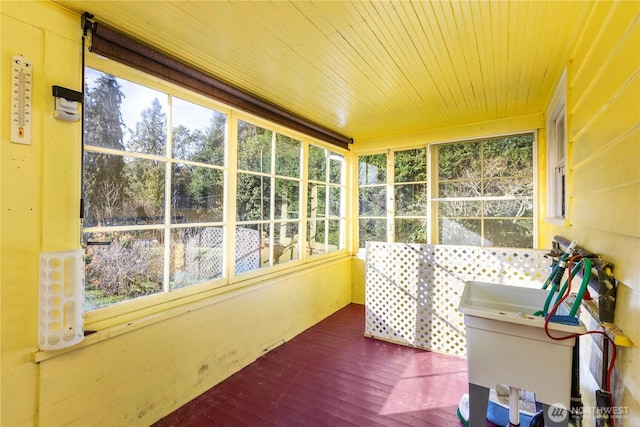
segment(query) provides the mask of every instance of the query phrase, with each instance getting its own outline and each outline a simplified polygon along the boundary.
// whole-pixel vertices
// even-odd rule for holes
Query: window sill
[[[104,322],[96,322],[104,327],[95,328],[96,324],[85,323],[85,336],[83,341],[73,346],[57,350],[37,350],[32,353],[31,358],[33,362],[37,363],[99,343],[107,340],[190,312],[214,305],[250,292],[254,292],[264,286],[271,286],[273,280],[288,275],[295,275],[316,267],[338,262],[351,258],[344,250],[334,254],[327,254],[320,259],[309,261],[302,265],[254,278],[165,302],[157,306],[155,312],[138,317],[123,321],[121,316],[115,316],[108,325]]]
[[[558,226],[563,227],[569,227],[570,225],[569,221],[567,218],[549,217],[545,217],[545,222],[549,224]]]
[[[256,287],[250,287],[248,284],[243,286],[229,286],[197,295],[201,298],[196,302],[176,300],[175,303],[180,305],[122,323],[109,326],[96,331],[90,331],[93,329],[90,325],[86,325],[85,336],[84,340],[76,345],[64,349],[56,350],[39,350],[33,353],[32,359],[36,363],[104,341],[168,319],[215,304],[219,303],[229,298],[235,297],[240,294],[254,290]],[[241,292],[232,292],[237,290]]]

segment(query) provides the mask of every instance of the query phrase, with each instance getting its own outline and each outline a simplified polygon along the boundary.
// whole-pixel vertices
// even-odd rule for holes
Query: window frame
[[[355,153],[354,165],[359,165],[359,157],[385,153],[387,157],[387,174],[386,185],[387,189],[386,242],[394,242],[395,210],[393,192],[395,187],[394,172],[395,152],[427,148],[427,209],[426,220],[428,224],[426,244],[438,244],[438,221],[437,204],[438,198],[434,196],[438,193],[437,188],[439,184],[437,154],[437,146],[461,143],[468,143],[529,134],[532,134],[532,153],[533,215],[532,246],[536,247],[538,240],[538,210],[536,206],[538,198],[538,179],[537,175],[538,155],[537,144],[539,132],[535,129],[528,129],[508,132],[491,134],[482,136],[436,141],[426,143],[398,146],[391,150],[370,150]],[[360,185],[358,178],[358,167],[354,173],[354,212],[358,213],[353,237],[356,250],[360,256],[364,256],[366,248],[361,246],[359,228],[360,217],[359,212],[359,201],[358,197]]]
[[[392,219],[388,225],[389,231],[389,240],[396,242],[397,230],[397,220],[423,220],[426,225],[426,231],[424,243],[431,241],[431,236],[434,228],[430,226],[432,214],[431,211],[432,191],[432,177],[429,173],[431,165],[431,151],[429,146],[420,146],[422,147],[405,148],[394,150],[390,150],[388,155],[389,197],[388,211],[393,214]],[[425,174],[424,180],[420,181],[396,181],[396,156],[398,152],[417,151],[424,150]],[[424,185],[426,190],[425,210],[423,215],[400,213],[397,212],[397,195],[396,190],[401,186],[406,186],[409,185]]]
[[[386,241],[392,241],[392,234],[390,218],[390,214],[393,208],[392,194],[393,188],[390,182],[390,167],[393,171],[393,166],[390,159],[390,150],[384,150],[382,151],[377,151],[357,153],[354,157],[354,171],[355,175],[354,182],[353,200],[354,210],[357,214],[357,218],[353,221],[355,225],[354,242],[358,252],[363,251],[366,247],[360,247],[360,219],[378,221],[385,220],[385,233]],[[385,155],[385,182],[360,184],[360,157],[375,155]],[[360,210],[360,188],[377,188],[384,189],[384,196],[385,204],[384,208],[386,215],[361,215]]]
[[[130,299],[93,309],[84,312],[86,330],[99,330],[112,325],[133,321],[150,314],[165,312],[185,304],[199,301],[209,297],[256,284],[277,277],[311,267],[316,264],[347,256],[351,238],[346,219],[347,213],[350,209],[346,202],[349,151],[229,106],[200,94],[181,87],[113,60],[109,60],[87,51],[85,66],[199,105],[227,115],[227,138],[225,142],[225,157],[224,176],[225,188],[223,220],[214,223],[225,227],[223,272],[220,278],[188,286],[183,288],[166,290],[166,284],[161,292]],[[302,249],[299,260],[276,265],[237,275],[232,261],[235,257],[234,239],[226,236],[236,228],[236,206],[235,199],[237,180],[237,125],[238,119],[269,128],[274,131],[301,141],[301,174],[299,181],[302,188],[300,198],[300,240],[306,239],[307,216],[306,211],[306,189],[308,181],[307,158],[310,143],[343,156],[346,164],[343,176],[345,192],[341,202],[344,219],[341,224],[344,236],[344,246],[340,249],[311,257],[306,256],[306,252]],[[170,158],[164,169],[171,168],[172,163],[184,163],[181,159],[174,159],[168,145],[165,155]],[[169,109],[167,133],[172,130]],[[165,181],[165,191],[170,191],[170,181]],[[85,229],[80,221],[80,236],[84,233]],[[163,229],[163,223],[150,227]],[[165,199],[165,206],[171,203]],[[163,271],[166,276],[166,264]],[[193,226],[203,226],[199,223]]]
[[[308,258],[316,257],[347,249],[347,211],[348,207],[347,200],[348,156],[335,150],[312,143],[306,145],[305,166],[307,174],[311,166],[308,164],[312,147],[325,151],[325,175],[323,179],[307,176],[306,187],[302,189],[304,196],[305,207],[309,207],[309,193],[312,185],[321,186],[325,186],[325,193],[324,202],[325,210],[324,215],[319,217],[311,215],[309,209],[305,209],[306,218],[304,240],[302,244],[302,250]],[[312,246],[308,233],[310,229],[310,223],[313,223],[315,228],[320,223],[324,223],[324,232],[323,251],[315,253],[313,253],[313,248],[317,248],[318,244]],[[330,235],[330,222],[338,222],[340,228],[338,248],[331,250],[329,241]],[[332,182],[332,157],[337,155],[341,157],[340,182]],[[338,214],[332,213],[331,204],[332,200],[331,193],[331,189],[339,189],[339,195],[340,205]]]
[[[274,242],[270,239],[276,235],[275,227],[279,224],[286,223],[298,223],[300,228],[304,225],[302,216],[304,212],[302,204],[303,182],[303,176],[307,174],[302,168],[303,158],[306,154],[305,143],[299,138],[292,136],[292,132],[277,131],[270,123],[253,118],[239,118],[235,119],[236,132],[240,121],[271,131],[270,172],[253,171],[239,168],[236,163],[235,170],[231,174],[235,175],[236,181],[234,185],[234,200],[237,200],[237,178],[239,174],[259,176],[268,179],[270,184],[269,205],[269,218],[262,218],[258,220],[238,220],[236,207],[233,212],[229,212],[229,216],[233,218],[234,227],[231,231],[237,230],[237,226],[248,225],[267,225],[269,242],[268,260],[269,266],[238,273],[234,262],[228,261],[230,277],[253,277],[263,275],[266,269],[282,268],[286,265],[290,267],[301,264],[303,260],[301,248],[302,229],[298,230],[298,258],[287,262],[279,263],[274,263]],[[277,138],[278,134],[286,137],[290,137],[300,141],[300,172],[298,177],[285,176],[277,173],[276,168]],[[276,193],[275,182],[279,179],[285,179],[298,182],[298,218],[285,220],[278,218],[275,205]],[[228,253],[233,254],[234,261],[237,248],[235,243]],[[237,143],[234,149],[237,162]]]
[[[484,177],[484,142],[502,138],[516,137],[530,134],[532,138],[532,173],[531,177],[533,188],[531,197],[532,201],[532,220],[533,224],[532,235],[532,246],[535,247],[537,240],[537,210],[535,206],[537,194],[536,166],[537,162],[537,131],[523,131],[456,141],[439,142],[431,145],[431,158],[432,164],[431,183],[432,195],[429,200],[432,223],[430,228],[433,244],[442,244],[438,237],[440,233],[439,224],[438,201],[479,201],[483,206],[479,216],[474,219],[480,220],[480,234],[481,244],[471,246],[488,247],[505,247],[503,246],[488,246],[484,244],[487,237],[485,232],[486,220],[497,220],[501,217],[489,217],[484,214],[484,202],[491,201],[527,199],[530,197],[517,197],[509,198],[502,196],[460,197],[434,197],[433,194],[439,194],[439,185],[442,181],[438,178],[438,165],[437,152],[439,147],[448,145],[478,143],[480,144],[480,177],[473,179],[481,182],[481,188],[485,188],[485,182],[498,179],[505,179],[505,177]],[[443,181],[459,181],[459,179]]]
[[[162,233],[164,238],[164,247],[162,288],[159,292],[126,299],[84,311],[85,318],[93,318],[90,314],[98,312],[121,311],[120,307],[130,305],[137,311],[139,304],[132,304],[141,300],[153,301],[164,295],[174,294],[178,297],[188,294],[200,292],[205,288],[216,288],[224,286],[228,276],[226,256],[228,252],[224,251],[222,277],[209,280],[180,288],[171,289],[169,260],[171,255],[171,235],[173,230],[184,228],[224,227],[229,221],[225,218],[215,221],[178,224],[166,220],[172,215],[172,209],[170,195],[172,187],[172,167],[177,164],[185,164],[203,166],[199,163],[174,157],[172,142],[172,114],[171,106],[173,99],[177,98],[226,115],[227,119],[225,149],[225,160],[223,165],[204,165],[205,168],[222,171],[225,183],[224,196],[228,198],[228,157],[229,121],[233,110],[220,103],[149,75],[112,60],[106,60],[94,55],[87,55],[87,67],[153,90],[167,96],[167,120],[165,154],[150,154],[126,150],[122,151],[92,146],[83,146],[83,155],[88,152],[112,154],[144,160],[162,162],[165,168],[163,221],[148,225],[86,226],[82,223],[80,232],[81,238],[85,233],[100,232],[148,231],[156,230]],[[140,304],[142,308],[156,303]]]
[[[551,224],[565,226],[569,221],[568,208],[568,186],[569,174],[568,161],[569,147],[568,126],[566,110],[566,98],[567,94],[566,73],[565,68],[546,112],[546,173],[547,177],[546,196],[547,204],[545,221]],[[558,126],[561,121],[562,131],[558,132]]]

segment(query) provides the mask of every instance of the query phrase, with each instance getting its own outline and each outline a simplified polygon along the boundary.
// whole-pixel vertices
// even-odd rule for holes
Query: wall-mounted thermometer
[[[31,132],[32,118],[31,114],[32,100],[32,64],[28,59],[20,55],[12,56],[11,91],[11,141],[16,143],[27,144],[31,144]]]

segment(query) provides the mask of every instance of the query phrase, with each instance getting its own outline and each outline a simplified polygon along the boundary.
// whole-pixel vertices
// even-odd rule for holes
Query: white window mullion
[[[273,131],[272,134],[271,148],[270,169],[271,172],[269,177],[266,178],[270,180],[270,210],[268,223],[269,259],[269,266],[275,265],[274,253],[275,241],[275,217],[276,181],[275,177],[276,159],[276,148],[277,132]]]
[[[173,151],[172,132],[171,133],[172,126],[173,96],[168,96],[168,107],[167,120],[165,162],[165,196],[164,235],[164,253],[163,276],[163,288],[165,292],[169,292],[170,288],[171,263],[171,208],[172,202],[171,198],[172,172],[172,164],[171,160]]]
[[[480,246],[486,246],[485,231],[485,189],[486,185],[485,176],[484,146],[485,141],[481,139],[479,146],[480,154],[479,152],[480,162],[480,182],[481,194],[479,199],[480,207]]]
[[[387,191],[386,197],[387,239],[388,242],[395,242],[395,212],[394,169],[394,152],[391,150],[387,150],[387,181],[386,185]]]
[[[427,223],[425,227],[427,231],[426,244],[433,244],[438,243],[433,240],[433,236],[437,235],[437,224],[433,224],[433,219],[438,217],[434,215],[433,210],[437,205],[437,203],[433,204],[434,192],[434,186],[437,182],[436,174],[438,170],[434,170],[434,165],[438,163],[433,161],[432,156],[437,155],[437,146],[435,147],[430,144],[427,147],[427,170],[426,174],[427,178],[427,200],[426,219]]]
[[[304,263],[307,257],[306,245],[307,239],[307,232],[308,220],[311,214],[307,212],[308,200],[308,189],[309,185],[308,172],[308,166],[309,144],[308,139],[304,138],[301,142],[301,150],[300,171],[301,175],[300,188],[300,204],[299,213],[300,217],[298,238],[299,240],[298,248],[301,261]]]
[[[225,184],[224,191],[223,222],[224,220],[223,233],[223,275],[226,279],[227,284],[231,282],[235,275],[236,246],[237,190],[237,152],[238,122],[235,112],[231,111],[228,117],[227,125],[225,151],[225,163],[226,167],[224,180]]]
[[[539,213],[535,207],[537,203],[535,202],[539,200],[538,177],[538,172],[539,168],[534,166],[540,164],[538,162],[538,132],[534,132],[533,135],[532,150],[533,148],[533,177],[532,175],[533,183],[533,192],[532,197],[529,197],[529,199],[533,208],[532,217],[533,215],[533,241],[532,248],[538,248],[539,242],[538,238],[539,232],[539,222],[535,219],[539,217]]]
[[[354,153],[350,153],[352,168],[349,175],[352,184],[349,188],[350,194],[349,200],[351,201],[350,205],[351,213],[352,211],[350,228],[352,237],[351,248],[352,252],[356,253],[360,250],[361,242],[360,243],[361,237],[359,234],[361,218],[360,220],[359,199],[360,187],[359,176],[360,164],[358,155]]]
[[[340,207],[338,212],[339,222],[339,249],[343,249],[347,247],[346,229],[347,225],[346,220],[346,213],[347,209],[346,200],[346,182],[347,176],[346,159],[342,156],[341,163],[341,177],[340,182],[338,187],[340,190]]]
[[[327,253],[329,252],[329,227],[331,215],[331,207],[330,203],[331,199],[331,194],[330,173],[331,175],[330,166],[330,151],[326,149],[325,164],[325,175],[324,179],[325,189],[325,210],[324,227],[325,231],[324,240],[324,252]]]

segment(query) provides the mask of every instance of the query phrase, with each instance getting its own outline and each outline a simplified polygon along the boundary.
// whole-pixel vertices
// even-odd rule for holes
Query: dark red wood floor
[[[468,391],[466,360],[454,357],[391,344],[363,336],[365,315],[364,305],[351,304],[293,339],[268,353],[250,365],[158,422],[155,426],[421,426],[462,426],[456,415],[457,406],[461,396]]]

